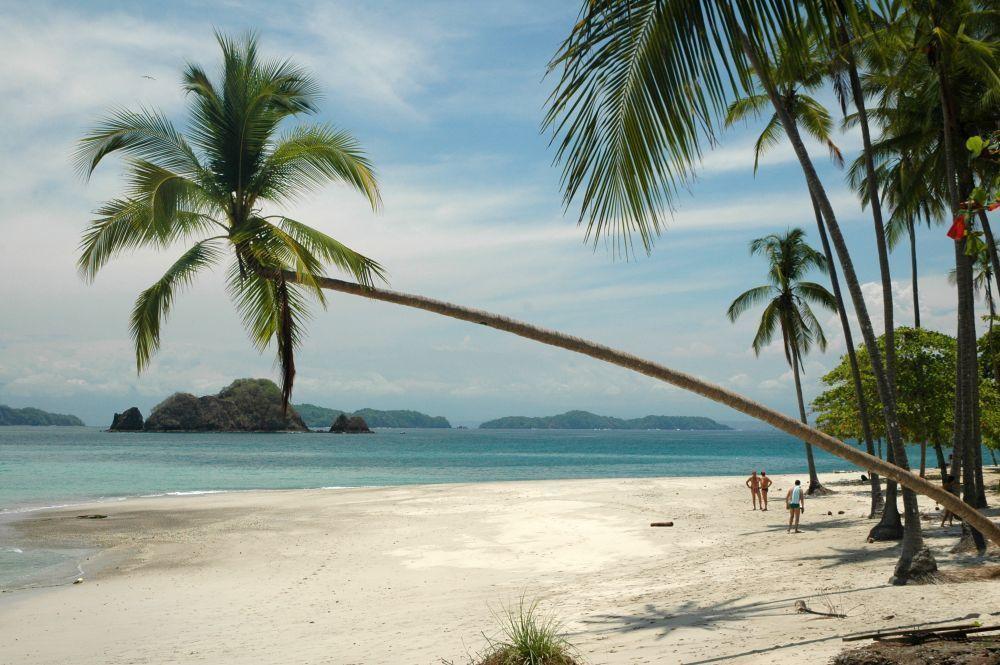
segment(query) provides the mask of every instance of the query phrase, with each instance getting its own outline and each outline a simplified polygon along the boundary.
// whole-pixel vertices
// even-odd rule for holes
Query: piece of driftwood
[[[674,522],[670,521],[666,521],[664,522],[654,522],[650,523],[651,528],[652,527],[672,527]]]
[[[847,618],[847,614],[823,612],[810,609],[803,600],[799,600],[795,602],[795,608],[798,613],[803,613],[834,618]]]
[[[971,628],[955,628],[947,630],[936,630],[900,636],[879,639],[878,641],[912,645],[919,644],[931,639],[948,640],[963,640],[967,638],[969,634],[989,632],[1000,630],[1000,625],[982,626]]]
[[[846,642],[870,639],[880,639],[888,637],[912,635],[917,635],[965,630],[980,628],[980,624],[971,623],[969,624],[961,624],[949,626],[918,628],[913,628],[871,632],[860,634],[842,637],[842,641]]]

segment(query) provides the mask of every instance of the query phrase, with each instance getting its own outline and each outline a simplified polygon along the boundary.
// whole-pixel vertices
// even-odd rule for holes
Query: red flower
[[[952,225],[946,235],[956,241],[963,238],[966,234],[965,215],[959,214],[961,215],[956,216]]]
[[[992,211],[997,210],[1000,206],[1000,200],[989,205],[987,208],[988,211]]]

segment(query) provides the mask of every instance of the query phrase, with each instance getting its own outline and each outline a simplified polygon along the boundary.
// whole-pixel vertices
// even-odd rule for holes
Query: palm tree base
[[[981,534],[973,530],[967,525],[963,523],[961,537],[957,544],[951,549],[951,553],[960,554],[969,554],[973,553],[981,555],[985,554],[986,550],[986,544]]]
[[[868,542],[897,541],[903,539],[904,529],[898,509],[890,510],[887,506],[882,512],[882,517],[879,523],[874,526],[869,532],[868,537]]]
[[[906,585],[911,582],[922,583],[930,583],[937,579],[938,568],[934,556],[928,548],[922,547],[907,562],[902,556],[897,564],[894,575],[889,580],[891,584],[898,586]]]
[[[837,492],[829,488],[817,481],[816,483],[811,482],[807,490],[807,496],[819,496],[833,494]]]

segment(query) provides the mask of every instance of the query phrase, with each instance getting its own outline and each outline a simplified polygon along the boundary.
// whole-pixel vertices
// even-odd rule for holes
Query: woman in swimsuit
[[[789,511],[789,525],[787,531],[790,533],[794,525],[795,533],[800,533],[799,527],[799,522],[800,516],[804,509],[804,497],[799,480],[796,480],[793,486],[786,495],[786,507]]]
[[[766,472],[762,470],[760,476],[760,490],[762,509],[765,512],[768,508],[768,489],[774,482],[766,476]]]

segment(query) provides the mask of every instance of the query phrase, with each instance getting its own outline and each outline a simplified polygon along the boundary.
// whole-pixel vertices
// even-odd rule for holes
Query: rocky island
[[[482,423],[479,429],[604,429],[627,430],[728,430],[732,428],[705,417],[689,416],[649,416],[633,419],[624,419],[597,415],[589,412],[576,410],[553,416],[541,417],[510,416]]]
[[[353,413],[335,409],[317,406],[312,404],[296,404],[295,408],[307,425],[312,428],[326,428],[342,414],[351,417],[361,417],[370,427],[377,428],[451,428],[451,424],[446,418],[439,416],[431,416],[414,410],[379,410],[367,408],[358,410]]]
[[[51,413],[33,407],[19,408],[14,408],[4,405],[0,405],[0,426],[84,426],[83,422],[74,415]]]
[[[357,433],[373,433],[364,419],[358,416],[353,416],[349,417],[342,413],[336,419],[328,430],[332,433],[359,434]]]
[[[282,412],[281,391],[275,383],[267,379],[238,379],[215,395],[197,397],[189,393],[175,393],[155,407],[142,425],[142,430],[148,432],[190,431],[242,432],[308,431],[307,427],[296,411],[290,406],[286,415]],[[112,430],[121,418],[134,411],[130,418],[134,425],[136,414],[141,420],[141,415],[134,407],[123,414],[117,414]]]

